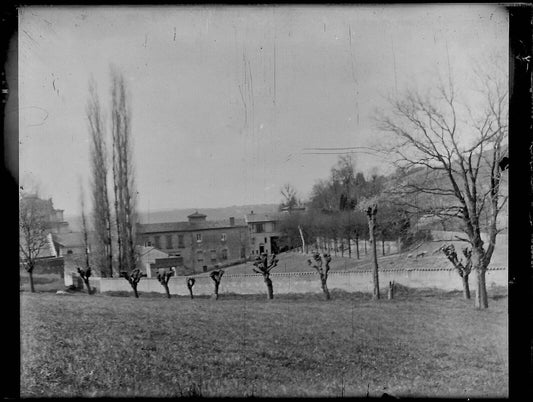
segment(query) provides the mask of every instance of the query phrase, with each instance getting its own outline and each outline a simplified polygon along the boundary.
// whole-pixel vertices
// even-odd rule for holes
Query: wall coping
[[[455,271],[455,268],[439,268],[435,269],[429,268],[408,268],[406,269],[379,269],[380,273],[394,272],[395,273],[426,272],[448,271],[449,272]],[[289,276],[287,277],[302,276],[319,276],[318,272],[309,272],[274,272],[269,275],[272,277],[282,277]],[[371,268],[362,270],[340,271],[330,271],[327,275],[350,275],[367,274],[372,272]],[[231,278],[256,277],[262,278],[261,274],[252,273],[250,274],[228,274],[223,277]],[[124,280],[124,278],[115,278],[117,277],[110,278],[92,277],[91,280]],[[500,271],[507,270],[507,267],[489,267],[486,271]],[[182,279],[186,280],[192,276],[180,276],[178,277],[172,277],[171,280],[178,280]],[[210,279],[208,276],[196,276],[195,278],[203,278]],[[141,280],[157,280],[157,278],[144,278]]]

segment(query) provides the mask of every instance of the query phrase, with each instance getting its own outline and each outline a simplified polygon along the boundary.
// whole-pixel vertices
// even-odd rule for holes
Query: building
[[[244,220],[236,219],[232,217],[224,221],[206,221],[207,216],[197,211],[187,217],[189,221],[137,225],[137,241],[140,246],[155,248],[169,255],[166,262],[164,257],[154,261],[155,265],[150,265],[156,268],[168,268],[175,267],[178,274],[184,275],[201,272],[205,272],[209,270],[230,265],[244,261],[249,254],[249,246],[247,226]]]
[[[56,242],[55,236],[61,233],[65,233],[69,231],[69,224],[63,218],[63,210],[55,209],[51,198],[45,200],[40,198],[34,194],[25,194],[18,200],[28,203],[33,211],[33,216],[39,216],[38,221],[44,222],[46,235],[46,239],[38,251],[35,260],[35,273],[57,273],[62,275],[64,261],[59,250],[59,246]],[[19,232],[19,243],[23,250],[27,249],[26,243],[27,239]],[[20,251],[20,255],[21,269],[25,263],[24,253]],[[37,242],[39,242],[36,237],[32,238]]]
[[[251,213],[246,215],[245,219],[248,229],[250,244],[251,256],[254,257],[266,252],[268,254],[280,252],[280,241],[283,237],[283,233],[279,231],[279,228],[282,215],[281,213],[269,213],[255,214],[252,210]]]
[[[41,199],[35,194],[24,195],[24,199],[28,200],[34,204],[36,208],[40,211],[45,215],[48,228],[51,233],[65,233],[69,232],[69,223],[64,220],[63,214],[64,210],[54,208],[52,198],[46,199],[48,200]]]

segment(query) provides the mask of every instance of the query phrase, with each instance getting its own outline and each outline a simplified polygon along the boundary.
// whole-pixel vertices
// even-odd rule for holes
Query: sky
[[[212,6],[184,7],[29,6],[19,9],[19,175],[21,182],[38,183],[42,195],[53,198],[55,207],[70,215],[80,213],[80,182],[89,192],[89,135],[86,112],[89,78],[95,78],[105,113],[109,116],[110,71],[112,64],[122,72],[127,82],[131,105],[133,151],[138,208],[142,211],[178,208],[205,208],[280,202],[282,184],[291,183],[305,199],[318,179],[326,178],[339,155],[311,155],[305,148],[378,146],[383,139],[373,119],[376,110],[383,107],[387,95],[399,96],[407,88],[433,85],[438,74],[452,73],[459,87],[471,86],[472,66],[492,53],[508,57],[508,18],[505,10],[494,5],[325,6],[268,6],[262,7]],[[389,162],[364,153],[354,155],[357,170],[367,173],[374,167],[386,174]]]

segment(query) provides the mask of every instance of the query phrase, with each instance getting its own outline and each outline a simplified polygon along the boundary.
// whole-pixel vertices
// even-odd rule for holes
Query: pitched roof
[[[147,224],[138,224],[138,231],[141,233],[176,232],[183,232],[213,229],[220,229],[246,226],[244,219],[235,219],[235,224],[231,227],[229,220],[219,221],[188,222],[171,222]]]
[[[196,211],[195,212],[187,216],[187,218],[206,218],[207,215],[199,213],[200,212]]]

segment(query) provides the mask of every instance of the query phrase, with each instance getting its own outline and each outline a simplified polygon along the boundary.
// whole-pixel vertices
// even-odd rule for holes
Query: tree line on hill
[[[284,245],[289,249],[299,248],[307,253],[313,250],[349,256],[359,259],[361,254],[360,243],[369,239],[369,227],[365,212],[358,208],[360,202],[382,194],[390,178],[379,174],[374,168],[368,180],[362,172],[357,172],[353,155],[341,155],[327,179],[319,180],[313,187],[308,200],[304,203],[299,199],[297,190],[289,183],[283,186],[281,192],[283,199],[280,205],[280,210],[286,211],[280,224],[280,229],[286,236]],[[376,236],[381,243],[382,254],[385,255],[385,241],[394,241],[403,247],[407,247],[420,239],[428,238],[429,232],[415,230],[415,218],[407,210],[396,204],[382,201],[380,205],[380,217],[375,229]],[[305,210],[301,208],[305,203]]]

